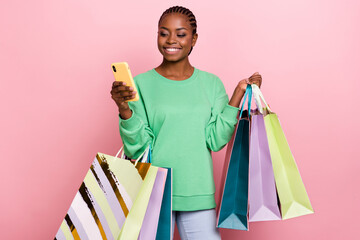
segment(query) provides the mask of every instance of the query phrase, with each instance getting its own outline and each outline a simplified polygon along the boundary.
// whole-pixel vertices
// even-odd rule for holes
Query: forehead
[[[190,29],[191,27],[188,17],[183,14],[175,13],[169,13],[171,14],[166,14],[161,21],[159,25],[159,27],[164,27],[169,29],[173,29],[182,28]]]

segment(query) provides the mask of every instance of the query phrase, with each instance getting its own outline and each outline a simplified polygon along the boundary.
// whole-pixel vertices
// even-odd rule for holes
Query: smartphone
[[[126,83],[126,86],[133,87],[134,90],[132,91],[136,91],[136,93],[135,98],[127,100],[125,100],[125,102],[134,101],[138,101],[139,99],[139,97],[138,92],[131,74],[129,66],[127,62],[120,62],[116,63],[112,63],[112,70],[116,81],[121,81]]]

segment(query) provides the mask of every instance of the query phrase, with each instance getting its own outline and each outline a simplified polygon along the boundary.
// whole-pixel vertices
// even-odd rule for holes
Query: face
[[[188,57],[191,47],[195,45],[197,38],[197,33],[192,36],[192,28],[186,16],[182,14],[176,13],[168,14],[161,20],[158,31],[158,48],[160,52],[166,60],[171,61],[179,61],[183,59]]]

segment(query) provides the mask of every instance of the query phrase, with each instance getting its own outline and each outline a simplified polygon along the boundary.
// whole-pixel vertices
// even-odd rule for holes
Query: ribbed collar
[[[197,75],[199,71],[195,66],[192,74],[189,78],[182,80],[175,80],[169,79],[163,76],[156,71],[155,68],[151,69],[150,71],[157,79],[161,79],[162,81],[167,82],[170,84],[175,84],[180,85],[187,84],[191,82],[195,79],[196,79]]]

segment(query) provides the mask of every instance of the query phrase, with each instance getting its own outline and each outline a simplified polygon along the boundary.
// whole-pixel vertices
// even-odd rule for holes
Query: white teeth
[[[179,49],[177,48],[164,48],[168,51],[173,51],[171,52],[175,51],[179,51]]]

